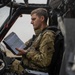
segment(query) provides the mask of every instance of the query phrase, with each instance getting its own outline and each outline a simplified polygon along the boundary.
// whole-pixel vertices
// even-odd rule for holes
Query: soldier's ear
[[[44,21],[45,17],[44,19],[44,16],[41,16],[41,21]]]

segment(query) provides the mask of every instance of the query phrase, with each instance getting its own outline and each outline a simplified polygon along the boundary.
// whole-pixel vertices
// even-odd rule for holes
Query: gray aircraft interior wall
[[[60,5],[62,0],[49,0],[49,4],[52,9],[53,9],[57,7]]]
[[[60,73],[60,75],[75,75],[75,19],[69,18],[65,18],[64,21],[66,33],[65,46],[65,51],[63,57],[61,68]]]

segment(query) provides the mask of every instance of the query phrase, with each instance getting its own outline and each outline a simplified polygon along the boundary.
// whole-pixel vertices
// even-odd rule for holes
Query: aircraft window
[[[43,3],[41,4],[46,4],[47,2],[47,0],[28,0],[29,5],[31,3],[40,4]],[[24,0],[16,0],[16,2],[23,3],[24,3]]]
[[[4,8],[0,8],[0,28],[1,26],[4,22],[8,16],[9,15],[9,11],[10,11],[8,7],[2,7]]]
[[[47,4],[47,0],[29,0],[29,3],[41,4],[42,3],[43,4]]]
[[[14,0],[19,3],[24,3],[24,0]]]
[[[31,23],[31,19],[30,15],[23,14],[22,17],[19,17],[11,28],[8,32],[5,37],[9,34],[9,33],[14,32],[18,35],[23,42],[25,42],[31,38],[34,33],[33,27]]]

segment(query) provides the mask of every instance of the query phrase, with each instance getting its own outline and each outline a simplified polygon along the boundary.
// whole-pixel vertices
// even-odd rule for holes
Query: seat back
[[[56,33],[56,37],[54,43],[55,52],[54,52],[51,63],[49,67],[49,75],[59,75],[59,73],[61,65],[63,55],[64,49],[64,38],[60,30],[61,29],[59,29],[55,26],[49,26],[48,30],[49,29],[52,30]]]

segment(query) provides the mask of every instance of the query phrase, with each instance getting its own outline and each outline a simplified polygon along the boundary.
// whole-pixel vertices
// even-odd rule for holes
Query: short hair
[[[45,20],[43,21],[47,22],[48,17],[48,13],[46,9],[44,8],[36,8],[38,9],[34,9],[31,13],[31,15],[35,14],[36,12],[36,16],[37,14],[40,18],[40,16],[44,16]]]

